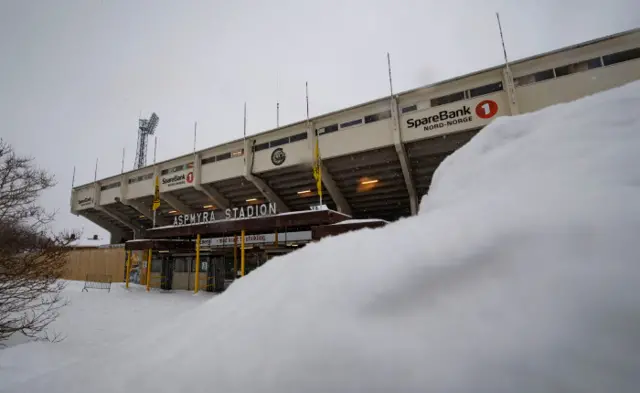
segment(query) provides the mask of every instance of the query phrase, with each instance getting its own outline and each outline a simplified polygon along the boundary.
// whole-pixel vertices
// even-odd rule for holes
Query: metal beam
[[[106,206],[96,205],[96,210],[100,211],[106,214],[115,220],[119,222],[133,231],[136,235],[144,233],[144,228],[137,225],[132,222],[127,218],[121,215],[120,214],[109,209]]]
[[[336,204],[338,211],[344,214],[352,216],[352,210],[350,206],[335,182],[332,176],[324,164],[321,165],[322,182],[325,187]],[[313,122],[309,122],[307,128],[307,133],[308,147],[311,159],[309,163],[312,167],[315,159],[314,154],[314,150],[316,141],[319,137],[315,131],[315,125]]]
[[[95,224],[96,225],[106,230],[110,233],[110,244],[120,244],[120,238],[124,237],[127,240],[131,240],[135,238],[135,232],[132,231],[130,232],[114,225],[109,222],[93,216],[85,212],[81,212],[77,215],[79,215]]]
[[[266,183],[265,181],[252,173],[254,154],[253,150],[250,145],[249,140],[245,140],[244,150],[245,156],[245,170],[244,177],[253,183],[263,195],[266,198],[273,203],[275,203],[279,212],[289,212],[290,208],[286,204]]]
[[[173,195],[169,192],[160,193],[161,199],[165,201],[176,210],[182,213],[194,213],[195,211],[184,203],[180,199]]]
[[[331,197],[336,204],[338,211],[344,214],[351,216],[352,214],[352,210],[350,206],[335,182],[324,164],[321,165],[322,182],[324,186],[325,186]]]
[[[201,158],[200,154],[195,154],[194,161],[194,176],[193,187],[208,197],[211,202],[217,207],[215,208],[225,209],[231,207],[229,200],[213,186],[209,184],[202,184],[201,180],[202,178],[202,171]]]
[[[412,215],[416,215],[418,211],[418,202],[414,182],[411,175],[411,170],[408,158],[402,139],[400,123],[400,119],[396,97],[392,96],[391,99],[392,127],[392,132],[395,149],[400,163],[407,190],[409,194],[409,198],[411,213]]]

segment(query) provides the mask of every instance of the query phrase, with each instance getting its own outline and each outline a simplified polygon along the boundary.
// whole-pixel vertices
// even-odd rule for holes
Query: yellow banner
[[[319,139],[320,138],[316,137],[314,152],[314,159],[313,174],[316,181],[316,185],[318,194],[321,199],[322,195],[322,183],[321,176],[322,178],[321,169],[321,161],[319,147]]]
[[[156,176],[155,181],[154,193],[154,197],[152,206],[152,210],[157,210],[160,206],[160,195],[159,180],[159,176]]]

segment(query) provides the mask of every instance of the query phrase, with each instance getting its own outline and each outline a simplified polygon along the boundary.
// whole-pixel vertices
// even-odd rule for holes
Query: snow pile
[[[640,384],[640,241],[640,81],[607,92],[519,117],[498,119],[442,164],[436,174],[430,195],[422,200],[420,215],[376,229],[367,229],[329,238],[272,261],[234,284],[225,293],[179,316],[167,313],[166,322],[136,343],[125,340],[96,357],[86,357],[56,371],[11,388],[15,392],[157,392],[476,392],[635,392]]]

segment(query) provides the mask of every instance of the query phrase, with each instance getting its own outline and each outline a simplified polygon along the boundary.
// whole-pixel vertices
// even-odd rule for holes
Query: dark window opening
[[[121,183],[119,182],[115,182],[117,183],[112,183],[108,185],[102,186],[101,187],[101,191],[102,191],[118,187],[120,187]]]
[[[471,89],[469,91],[470,98],[478,96],[484,95],[503,90],[503,83],[501,82],[498,82],[490,84]]]
[[[363,120],[361,119],[358,119],[350,121],[340,124],[340,128],[345,128],[353,126],[360,124],[362,124]]]
[[[258,144],[253,146],[253,151],[256,152],[263,150],[265,150],[269,148],[269,143],[267,142],[265,143]]]
[[[161,171],[161,175],[165,175],[169,173],[169,171],[170,170],[166,169]]]
[[[640,48],[635,48],[628,50],[619,52],[604,56],[603,57],[603,61],[605,66],[611,65],[640,58]]]
[[[308,137],[307,132],[303,132],[292,136],[290,137],[290,141],[291,143],[299,141],[306,140]]]
[[[515,86],[522,86],[542,81],[552,79],[555,77],[553,69],[550,69],[526,75],[520,77],[514,78],[514,82]]]
[[[289,137],[284,137],[286,138],[282,138],[275,140],[274,140],[269,143],[270,147],[275,147],[290,143],[289,142]]]
[[[215,162],[215,156],[211,156],[213,157],[208,157],[201,160],[201,163],[202,165],[207,164],[213,162]]]
[[[365,124],[374,122],[386,119],[391,118],[391,111],[385,111],[379,113],[366,116],[365,116],[364,120]]]
[[[566,66],[558,67],[555,70],[556,77],[564,76],[575,73],[586,71],[590,69],[597,68],[602,66],[600,58],[594,58],[592,59],[567,65]]]
[[[460,91],[462,92],[453,93],[448,95],[435,98],[431,99],[431,105],[432,107],[446,104],[462,100],[464,100],[465,96],[464,91]]]
[[[231,152],[227,152],[229,153],[224,153],[216,156],[215,159],[217,161],[219,161],[229,159],[231,158]]]
[[[412,106],[405,107],[401,109],[402,114],[403,113],[406,113],[414,111],[418,110],[417,109],[417,105],[410,105]]]
[[[321,133],[325,133],[324,134],[333,132],[338,131],[338,124],[334,124],[329,126],[324,127],[324,131]]]

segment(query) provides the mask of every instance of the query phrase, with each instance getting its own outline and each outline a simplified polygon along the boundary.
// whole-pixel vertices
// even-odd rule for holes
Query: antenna
[[[390,55],[388,51],[387,53],[387,59],[388,67],[389,81],[390,93],[391,97],[393,97],[393,93],[392,76],[391,66]]]
[[[155,112],[153,112],[149,119],[139,119],[137,148],[135,160],[134,164],[134,168],[140,168],[146,166],[148,136],[153,135],[158,124],[159,118]]]
[[[511,99],[512,108],[517,107],[516,98],[515,86],[512,74],[510,68],[505,44],[499,14],[497,11],[496,14],[499,30],[503,51],[505,62],[506,80],[507,84],[508,94]]]
[[[155,136],[154,141],[154,147],[153,164],[157,163],[156,162],[156,157],[157,143],[158,139],[157,136]]]
[[[123,147],[122,152],[122,156],[121,169],[121,173],[125,172],[124,171],[125,154],[125,147]]]
[[[496,14],[501,40],[503,51],[505,62],[508,66],[508,59],[502,30],[501,25],[499,14],[497,11]]]
[[[304,90],[307,101],[307,125],[309,125],[309,82],[304,82]]]
[[[196,151],[196,144],[197,128],[197,120],[194,124],[194,144],[193,148],[194,154]]]
[[[276,118],[277,126],[279,129],[279,108],[280,110],[279,101],[279,78],[277,74],[276,98],[277,101],[276,106]]]
[[[244,114],[243,131],[243,136],[244,140],[246,140],[246,136],[247,120],[247,106],[245,101],[244,106]]]
[[[98,158],[96,158],[96,161],[94,175],[94,182],[97,181],[97,177],[98,165]]]
[[[74,164],[72,178],[72,182],[71,186],[73,189],[75,181],[76,168]]]

